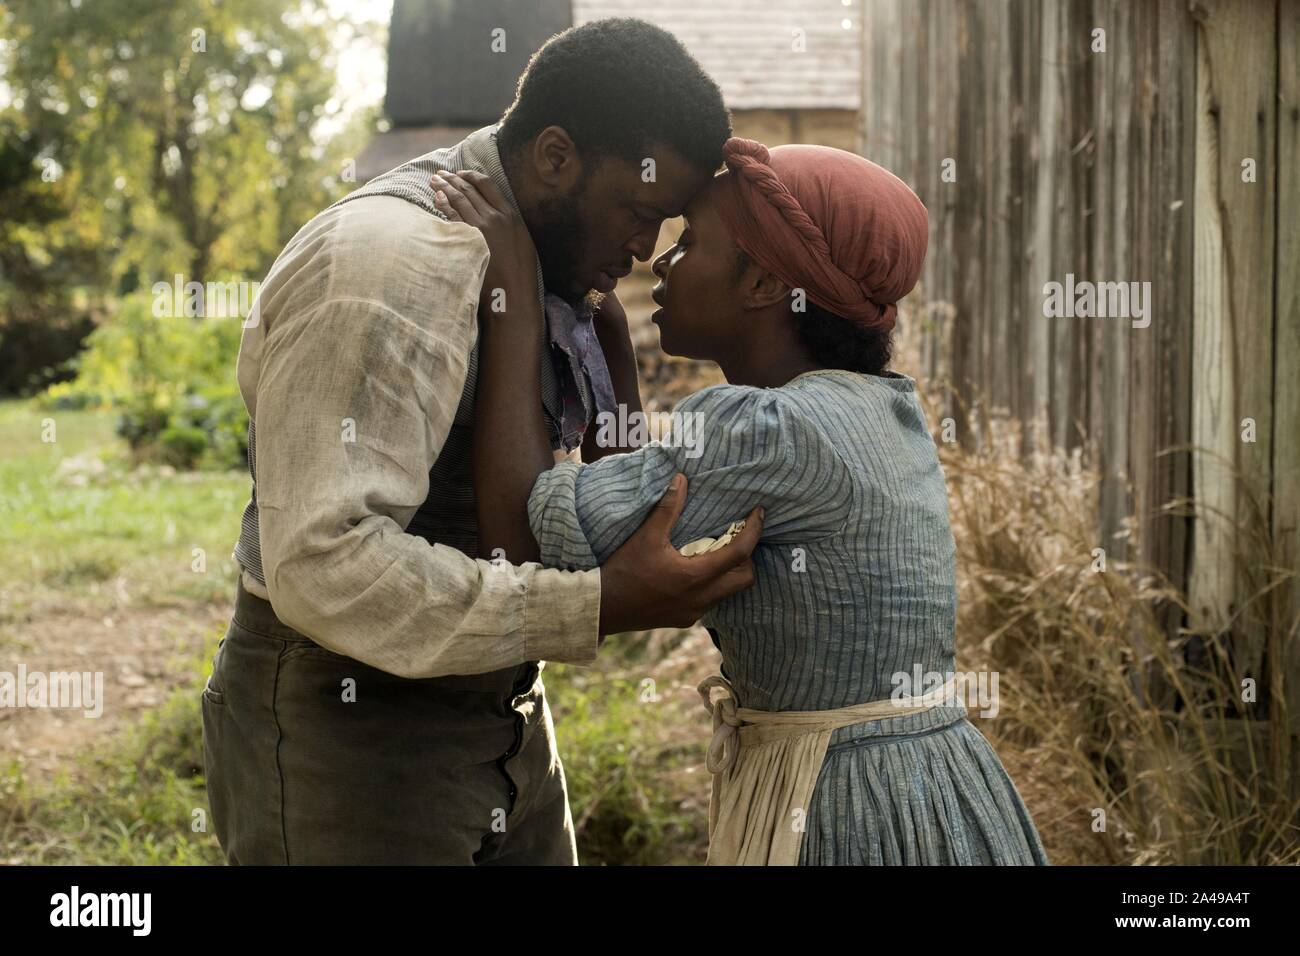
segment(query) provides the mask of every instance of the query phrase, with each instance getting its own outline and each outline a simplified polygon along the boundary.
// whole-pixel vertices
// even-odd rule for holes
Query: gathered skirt
[[[963,709],[941,708],[927,713],[839,729],[832,738],[814,790],[800,852],[800,865],[1050,865],[1043,845],[1028,810],[989,741],[966,717]]]

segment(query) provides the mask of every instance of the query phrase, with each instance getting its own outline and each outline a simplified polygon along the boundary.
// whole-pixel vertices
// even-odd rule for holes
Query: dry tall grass
[[[981,729],[1059,788],[1053,800],[1080,839],[1077,861],[1141,864],[1271,864],[1300,862],[1300,803],[1295,796],[1292,739],[1285,733],[1272,737],[1270,727],[1287,727],[1285,669],[1277,666],[1259,682],[1268,686],[1261,704],[1245,703],[1228,635],[1243,621],[1265,629],[1268,661],[1283,661],[1285,643],[1296,640],[1300,617],[1279,605],[1284,583],[1296,576],[1272,559],[1272,542],[1257,520],[1239,529],[1244,564],[1260,583],[1253,600],[1219,633],[1165,632],[1162,610],[1172,605],[1187,612],[1187,598],[1151,568],[1098,557],[1098,476],[1073,456],[1042,449],[1024,459],[1016,425],[985,420],[973,451],[939,441],[958,553],[959,596],[958,663],[961,670],[997,672],[1002,705],[999,718],[980,721]],[[1183,500],[1166,509],[1194,515],[1196,503]]]
[[[1286,673],[1277,665],[1258,675],[1260,703],[1245,703],[1230,634],[1265,630],[1265,661],[1281,663],[1300,636],[1300,610],[1283,605],[1284,584],[1297,576],[1275,560],[1265,502],[1251,501],[1237,535],[1243,553],[1236,558],[1256,596],[1219,633],[1165,632],[1164,622],[1187,611],[1187,597],[1152,569],[1108,557],[1103,571],[1094,570],[1099,539],[1099,478],[1080,457],[1042,448],[1026,459],[1015,423],[984,419],[973,450],[941,441],[938,400],[948,392],[932,337],[907,336],[910,308],[903,308],[895,366],[917,377],[945,470],[958,557],[958,668],[998,673],[1000,716],[982,720],[973,709],[970,718],[991,738],[1032,812],[1053,862],[1132,864],[1268,864],[1300,862],[1300,760],[1293,737],[1269,729],[1288,725]],[[721,379],[712,365],[655,361],[641,368],[649,408],[667,408],[683,395]],[[1201,506],[1186,500],[1166,506],[1169,515],[1195,516]],[[945,312],[946,303],[930,303],[919,315]],[[701,721],[689,707],[682,717]]]

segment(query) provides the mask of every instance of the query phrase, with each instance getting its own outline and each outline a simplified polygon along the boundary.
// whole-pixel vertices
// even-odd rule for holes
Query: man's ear
[[[548,189],[565,195],[582,180],[582,167],[577,148],[566,130],[558,126],[548,126],[539,133],[533,143],[531,153],[533,167],[540,183]]]
[[[751,263],[742,280],[743,289],[742,296],[742,306],[748,309],[762,309],[782,301],[788,301],[791,291],[790,287],[782,280],[756,263]]]

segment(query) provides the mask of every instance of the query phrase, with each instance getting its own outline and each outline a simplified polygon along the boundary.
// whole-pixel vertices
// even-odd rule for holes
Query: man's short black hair
[[[798,335],[809,355],[823,368],[833,368],[873,375],[880,375],[887,371],[892,355],[892,330],[872,330],[823,308],[805,297],[802,311],[796,311],[791,305],[791,313]],[[737,244],[735,248],[736,265],[735,278],[739,279],[753,261]]]
[[[699,170],[710,173],[719,169],[723,144],[731,134],[730,117],[718,86],[672,34],[646,21],[628,18],[594,20],[551,37],[531,58],[519,80],[514,103],[505,112],[497,135],[501,153],[510,156],[549,125],[562,126],[580,150],[592,156],[613,155],[639,164],[655,146],[669,146]]]

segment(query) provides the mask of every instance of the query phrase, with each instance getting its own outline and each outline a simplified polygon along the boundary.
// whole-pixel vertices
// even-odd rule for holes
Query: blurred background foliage
[[[241,327],[231,318],[152,316],[146,294],[157,281],[252,282],[262,279],[279,250],[306,220],[349,188],[340,174],[374,126],[375,108],[347,111],[337,88],[337,50],[374,26],[344,22],[318,0],[99,0],[95,2],[19,0],[0,7],[0,397],[38,394],[54,383],[43,402],[54,407],[109,406],[121,412],[120,432],[134,455],[156,457],[180,467],[241,462],[243,413],[230,373]]]
[[[203,462],[219,468],[239,467],[247,462],[247,414],[233,374],[243,325],[236,319],[202,319],[176,315],[153,315],[154,296],[135,292],[121,299],[111,319],[93,329],[75,363],[76,379],[51,385],[38,401],[44,409],[110,408],[117,411],[117,430],[137,460],[156,458],[176,468],[192,468]]]

